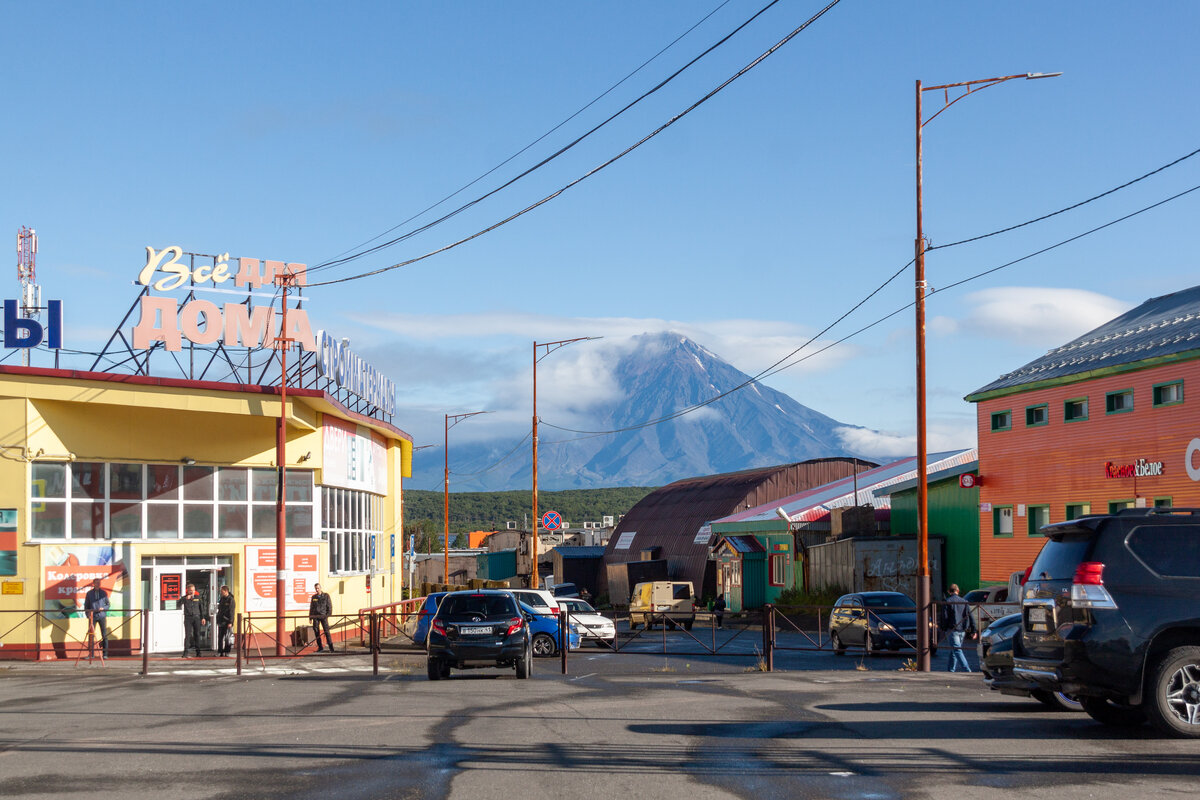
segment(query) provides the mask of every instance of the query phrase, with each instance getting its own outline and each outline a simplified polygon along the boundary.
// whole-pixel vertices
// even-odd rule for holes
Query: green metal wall
[[[741,609],[761,608],[766,603],[765,594],[767,583],[767,561],[764,554],[758,553],[742,555],[742,586]]]
[[[929,535],[945,537],[945,582],[958,584],[964,593],[980,586],[979,493],[979,488],[966,489],[959,487],[957,477],[928,484],[928,505]],[[917,535],[916,488],[891,494],[891,531],[893,535]],[[935,586],[932,591],[939,598],[945,588]]]

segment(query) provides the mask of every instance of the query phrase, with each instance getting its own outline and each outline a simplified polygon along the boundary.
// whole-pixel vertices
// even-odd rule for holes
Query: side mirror
[[[533,622],[534,620],[533,615],[523,611],[523,616],[526,622]]]

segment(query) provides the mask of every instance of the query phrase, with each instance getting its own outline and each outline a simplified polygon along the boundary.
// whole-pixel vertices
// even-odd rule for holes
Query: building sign
[[[246,545],[245,550],[245,609],[251,612],[276,611],[276,583],[277,579],[276,548],[272,545]],[[285,608],[289,611],[307,611],[315,585],[319,580],[319,545],[296,545],[288,544],[285,551],[288,563],[284,569],[287,595]]]
[[[178,601],[181,597],[181,589],[182,575],[174,573],[160,574],[160,600],[164,602]]]
[[[970,473],[959,475],[959,487],[966,489],[975,488],[981,485],[981,482],[978,476]]]
[[[366,428],[331,416],[326,415],[323,430],[323,485],[349,489],[361,490],[381,495],[387,495],[387,451],[383,439]]]
[[[322,330],[317,333],[317,372],[319,376],[330,380],[341,389],[356,395],[390,416],[395,414],[395,383],[384,376],[351,351],[346,340],[338,341]]]
[[[61,612],[64,617],[81,611],[85,597],[95,579],[99,578],[103,589],[108,593],[111,613],[127,608],[124,595],[127,590],[128,545],[78,546],[57,546],[43,545],[44,591],[44,609],[49,612]]]
[[[62,345],[62,300],[51,300],[47,302],[47,321],[44,326],[35,320],[18,316],[17,300],[6,300],[4,302],[3,336],[5,348],[36,348],[45,340],[46,346],[51,349],[60,349]]]
[[[1144,458],[1129,464],[1115,464],[1111,462],[1105,462],[1105,477],[1111,479],[1117,478],[1144,477],[1158,477],[1164,475],[1164,462],[1147,462]]]
[[[636,531],[626,531],[621,534],[617,542],[614,546],[614,550],[626,550],[630,549],[636,536]]]
[[[706,524],[700,526],[695,536],[693,543],[697,545],[707,545],[711,538],[711,524]]]
[[[316,342],[306,311],[299,308],[287,310],[287,330],[281,332],[282,318],[271,305],[252,306],[244,302],[227,302],[220,306],[209,300],[193,299],[180,306],[175,298],[146,293],[140,300],[141,317],[133,330],[133,348],[146,349],[161,341],[167,351],[179,351],[185,338],[193,344],[207,345],[222,341],[225,346],[254,348],[271,347],[280,336],[294,340],[305,351],[316,351]],[[236,288],[247,292],[275,285],[277,276],[289,274],[295,276],[295,286],[306,286],[306,265],[254,259],[238,258],[236,271],[230,267],[228,252],[219,257],[213,265],[191,266],[183,261],[183,250],[176,245],[159,251],[147,246],[146,263],[138,275],[137,283],[159,293],[176,290],[226,292]]]

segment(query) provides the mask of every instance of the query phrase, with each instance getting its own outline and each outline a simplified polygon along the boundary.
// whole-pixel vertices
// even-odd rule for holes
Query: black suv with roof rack
[[[1157,728],[1177,737],[1200,738],[1200,509],[1126,509],[1113,515],[1088,517],[1042,527],[1047,539],[1023,588],[1021,633],[1014,645],[1014,673],[1045,689],[1076,695],[1090,717],[1109,725],[1138,725],[1149,719]]]

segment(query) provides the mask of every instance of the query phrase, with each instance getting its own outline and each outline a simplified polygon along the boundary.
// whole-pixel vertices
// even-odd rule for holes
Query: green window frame
[[[1065,505],[1065,513],[1064,520],[1070,520],[1077,519],[1091,514],[1091,503],[1083,502],[1085,503],[1069,503]]]
[[[1172,497],[1168,496],[1163,497],[1155,497],[1153,500],[1153,504],[1155,508],[1169,508],[1173,507]]]
[[[1012,414],[1011,409],[1002,411],[992,412],[991,417],[991,429],[993,432],[1006,431],[1010,430],[1012,426]]]
[[[1134,410],[1134,395],[1132,389],[1125,389],[1106,393],[1105,399],[1106,415],[1129,413]]]
[[[1136,500],[1132,498],[1124,499],[1110,500],[1108,503],[1108,514],[1114,514],[1123,509],[1136,507]]]
[[[998,505],[993,507],[992,515],[993,519],[992,534],[994,538],[1013,538],[1013,521],[1014,507],[1011,505]],[[1001,524],[1002,520],[1007,520],[1007,530],[1003,532]]]
[[[1154,408],[1180,405],[1184,402],[1183,385],[1183,380],[1178,380],[1154,385],[1152,389],[1153,397],[1152,404]]]
[[[1042,526],[1049,524],[1050,520],[1050,506],[1047,504],[1033,504],[1027,506],[1026,512],[1027,516],[1027,535],[1030,537],[1041,537],[1045,535],[1039,531]]]
[[[1026,427],[1035,427],[1048,425],[1048,404],[1042,403],[1026,407],[1025,412],[1025,423]]]
[[[1064,422],[1070,422],[1087,421],[1089,412],[1088,399],[1085,395],[1084,397],[1072,398],[1064,401],[1063,410],[1063,416]]]

